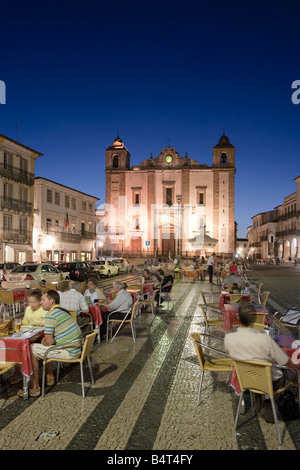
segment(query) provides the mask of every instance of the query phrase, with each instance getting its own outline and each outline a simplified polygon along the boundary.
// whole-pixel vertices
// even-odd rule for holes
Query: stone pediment
[[[148,159],[145,160],[137,167],[142,169],[149,168],[166,169],[170,169],[195,168],[208,168],[207,164],[201,165],[196,161],[192,159],[187,157],[187,154],[185,157],[181,157],[175,149],[169,146],[166,148],[164,148],[158,157],[154,158],[152,156]]]

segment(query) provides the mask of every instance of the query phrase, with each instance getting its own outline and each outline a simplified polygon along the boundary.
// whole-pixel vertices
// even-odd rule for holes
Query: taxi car
[[[110,276],[119,274],[119,270],[118,266],[111,261],[107,259],[102,259],[104,260],[92,261],[91,263],[93,266],[97,268],[101,276],[103,276],[110,277]]]
[[[133,264],[130,263],[127,259],[123,258],[112,258],[112,262],[118,266],[119,270],[119,272],[126,272],[124,273],[132,272],[133,268]]]
[[[49,283],[53,282],[57,282],[64,279],[70,279],[69,272],[61,272],[50,264],[43,263],[41,264],[27,264],[18,266],[14,268],[11,272],[4,275],[2,282],[2,286],[4,289],[31,288],[39,287],[40,283],[43,282]]]

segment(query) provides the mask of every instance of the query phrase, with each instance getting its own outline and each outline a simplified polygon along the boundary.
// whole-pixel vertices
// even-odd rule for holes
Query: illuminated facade
[[[234,217],[235,195],[235,148],[229,141],[224,134],[213,148],[212,165],[201,164],[186,155],[182,157],[171,147],[164,148],[155,159],[152,155],[137,166],[130,166],[130,154],[119,136],[106,151],[106,197],[105,214],[98,218],[97,233],[98,242],[102,243],[104,249],[120,252],[131,255],[137,254],[158,256],[163,255],[174,257],[178,256],[207,255],[212,252],[228,255],[233,255],[235,251],[235,221]]]
[[[3,135],[0,135],[0,261],[13,261],[21,263],[32,259],[34,248],[32,242],[32,234],[34,219],[34,184],[35,160],[44,154],[38,152]]]
[[[34,258],[35,261],[44,260],[63,261],[86,260],[91,260],[95,258],[95,243],[96,239],[95,230],[95,204],[98,198],[92,196],[60,184],[45,178],[36,177],[34,187],[34,220],[33,245],[35,249]]]

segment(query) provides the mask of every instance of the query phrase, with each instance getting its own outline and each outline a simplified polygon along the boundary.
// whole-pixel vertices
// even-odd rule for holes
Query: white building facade
[[[0,261],[12,261],[22,263],[32,259],[34,251],[32,236],[34,217],[34,184],[35,160],[43,154],[32,149],[4,135],[0,135]]]
[[[43,260],[48,260],[64,262],[79,260],[91,260],[95,258],[96,241],[95,224],[95,204],[98,198],[76,190],[42,177],[36,177],[34,185],[34,215],[33,244],[35,251],[33,259],[36,261]]]

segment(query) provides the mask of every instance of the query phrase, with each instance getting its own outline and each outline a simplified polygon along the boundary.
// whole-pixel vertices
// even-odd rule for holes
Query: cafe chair
[[[272,319],[274,327],[275,327],[278,334],[279,334],[280,330],[281,327],[296,328],[298,328],[298,336],[300,339],[300,311],[299,307],[286,307],[285,309],[279,310],[275,312]]]
[[[219,301],[213,302],[208,302],[208,297],[210,296],[212,300],[216,294],[217,295],[220,296],[220,293],[214,292],[206,292],[202,291],[201,290],[200,295],[202,299],[203,304],[212,306],[216,306],[216,308],[219,304]]]
[[[206,371],[213,372],[231,372],[233,360],[227,356],[225,352],[215,348],[209,346],[201,341],[201,333],[191,333],[190,338],[194,345],[201,371],[197,399],[197,407],[199,404],[200,398],[203,380],[204,374]],[[206,359],[204,353],[204,349],[208,349],[208,350],[225,356],[224,358]],[[211,335],[204,335],[209,337]],[[211,353],[209,356],[211,357]]]
[[[46,282],[45,285],[45,289],[50,290],[57,290],[58,283],[56,282],[57,283]]]
[[[79,363],[80,367],[81,378],[82,392],[82,397],[85,398],[85,388],[84,383],[83,364],[86,359],[87,361],[90,373],[91,383],[93,386],[94,380],[92,370],[90,362],[90,357],[96,336],[98,335],[98,330],[94,330],[93,332],[87,335],[75,340],[62,344],[49,347],[45,353],[43,360],[42,387],[42,395],[44,398],[45,392],[46,364],[52,362],[57,362],[57,383],[59,379],[59,375],[60,363],[68,363],[72,364]],[[82,348],[81,356],[73,359],[65,359],[48,357],[48,354],[53,351],[67,348],[80,342],[81,342]]]
[[[150,306],[151,308],[152,315],[155,316],[156,295],[159,290],[160,289],[155,289],[151,294],[151,296],[148,296],[148,298],[139,301],[139,305]]]
[[[256,312],[252,311],[254,312],[249,312],[251,316],[252,322],[252,328],[260,330],[262,332],[264,328],[268,327],[265,321],[268,314],[267,312]]]
[[[201,308],[205,324],[205,332],[207,333],[210,327],[220,326],[224,324],[224,315],[221,309],[213,305],[205,304],[199,304],[197,305]],[[208,319],[208,312],[210,312],[220,316],[220,318],[216,319],[211,319],[213,320]]]
[[[0,362],[0,375],[2,375],[4,374],[13,368],[17,365],[21,363],[17,362]]]
[[[265,291],[261,294],[260,301],[260,306],[261,304],[264,308],[265,307],[270,293],[269,291]]]
[[[284,366],[273,365],[269,362],[241,361],[234,360],[233,362],[237,375],[239,383],[241,389],[234,427],[235,431],[237,430],[239,414],[245,390],[249,390],[251,394],[254,393],[264,395],[269,395],[271,403],[279,443],[282,444],[282,437],[279,428],[274,397],[275,394],[280,394],[290,386],[299,384],[288,383],[283,387],[275,391],[273,390],[273,386],[271,372],[271,366],[283,369],[291,369]],[[251,396],[251,402],[252,400],[252,394]]]
[[[68,311],[70,315],[77,324],[77,319],[76,310],[72,310],[68,309]]]
[[[5,310],[5,307],[9,307],[8,308],[11,314],[12,312],[14,319],[16,312],[21,312],[21,301],[17,300],[14,299],[13,291],[11,290],[2,290],[1,288],[0,293],[0,300],[2,303]]]
[[[118,318],[118,316],[124,316],[116,311],[110,313],[107,318],[107,327],[106,342],[109,343],[109,336],[112,336],[112,332],[113,322],[120,323],[113,337],[111,338],[110,343],[113,341],[124,324],[130,324],[131,328],[132,336],[135,344],[136,338],[135,329],[133,324],[136,311],[139,305],[140,300],[137,300],[128,310],[124,317],[125,318]]]
[[[166,300],[167,304],[167,310],[169,310],[169,305],[172,301],[173,302],[172,295],[173,285],[175,284],[172,284],[170,290],[165,292],[160,291],[159,296],[159,308],[161,305],[161,299],[165,302]],[[172,311],[173,309],[173,303],[172,304]]]
[[[94,331],[93,330],[94,325],[92,315],[88,313],[82,313],[83,317],[87,317],[87,321],[86,322],[79,325],[82,330],[86,328],[87,325],[91,326],[90,327],[90,331]],[[78,324],[78,317],[81,315],[77,315],[77,314],[76,310],[72,310],[68,309],[68,311],[75,322]]]
[[[245,297],[245,294],[230,294],[230,303],[235,304],[240,302],[243,297]]]

